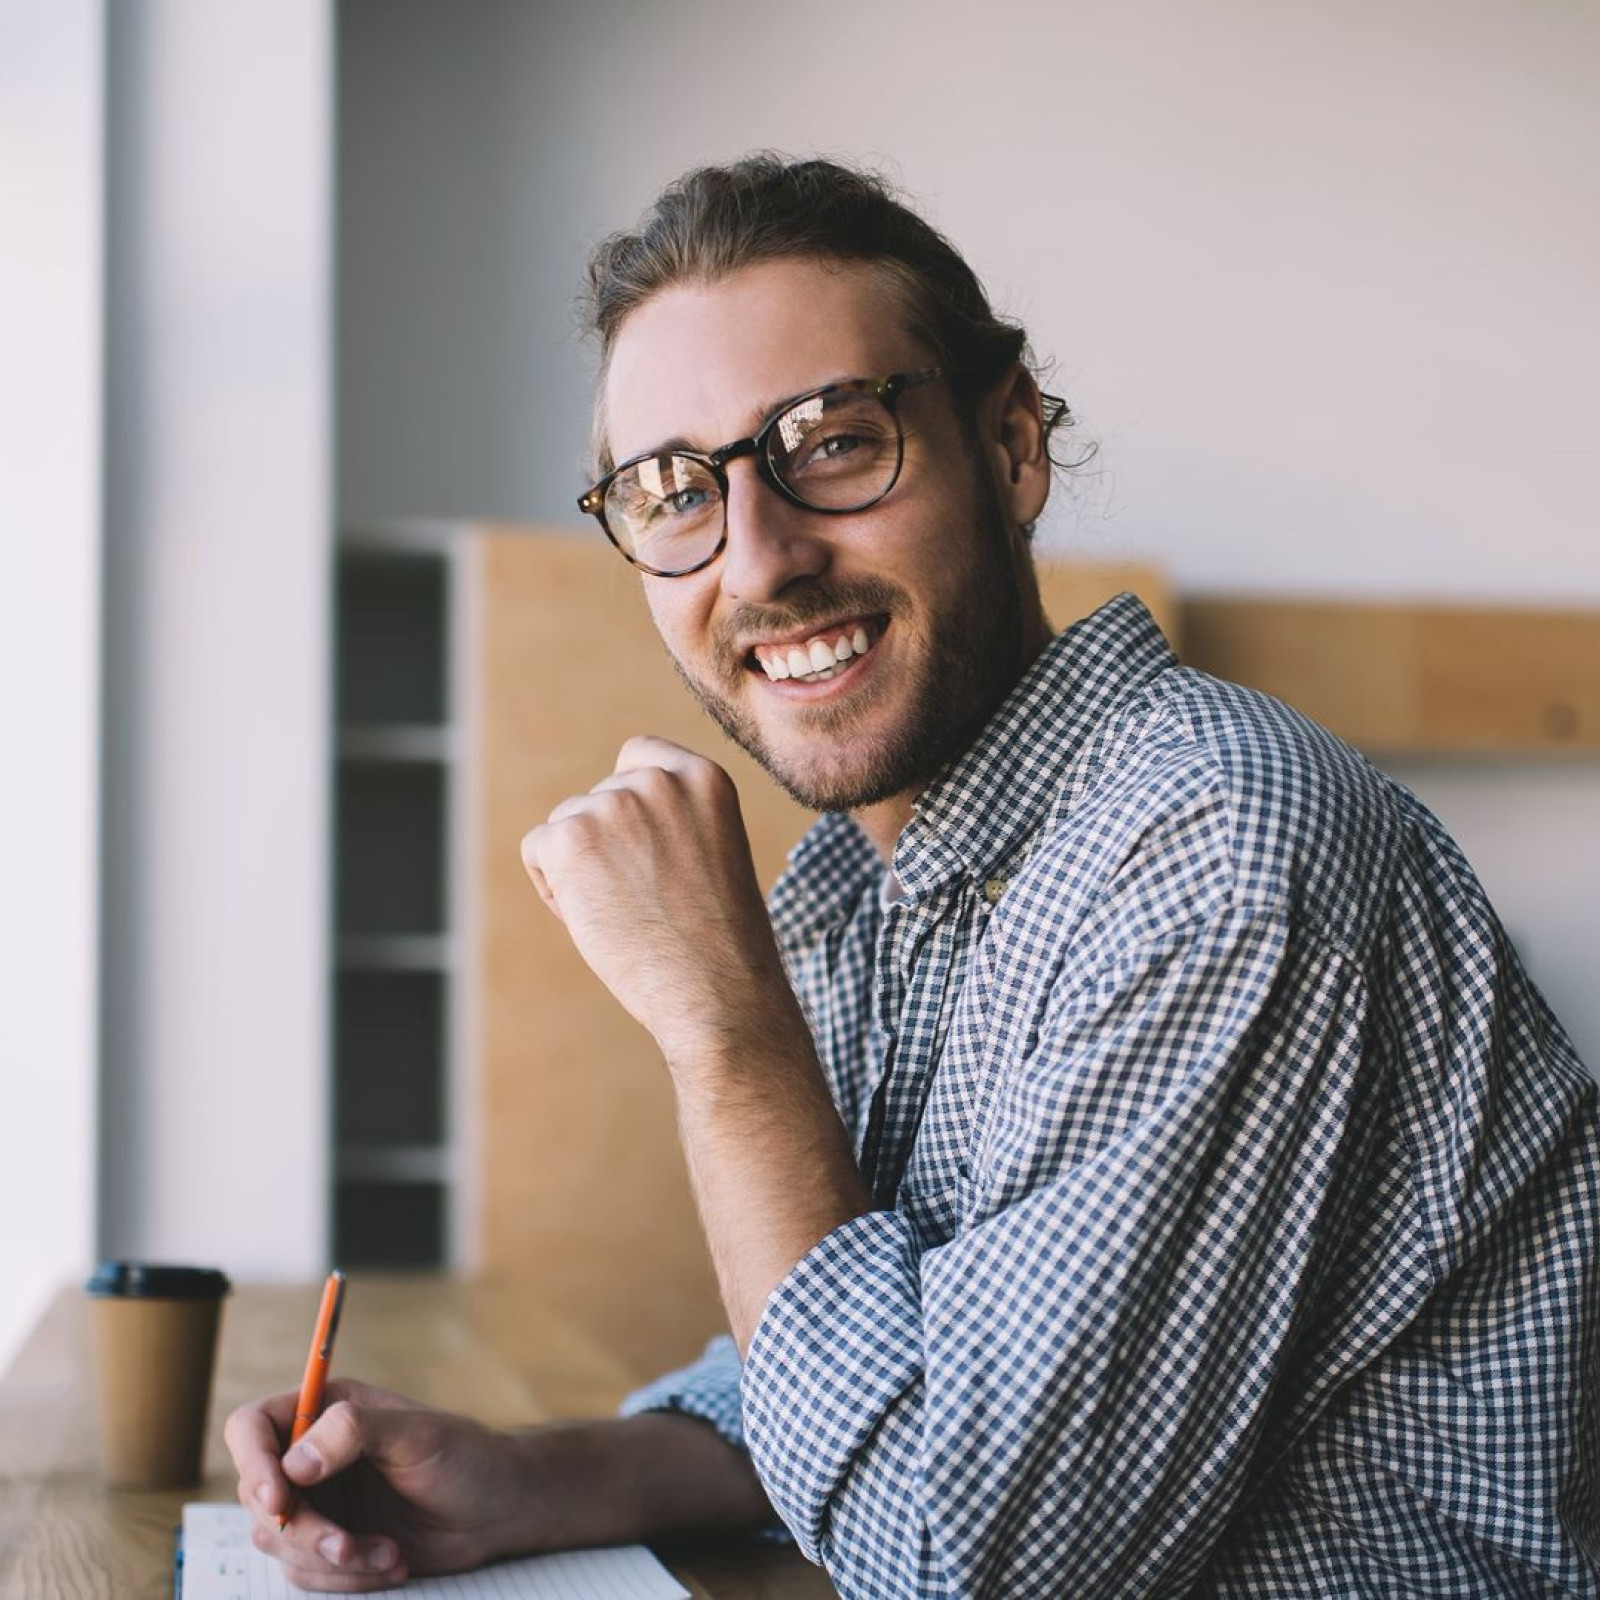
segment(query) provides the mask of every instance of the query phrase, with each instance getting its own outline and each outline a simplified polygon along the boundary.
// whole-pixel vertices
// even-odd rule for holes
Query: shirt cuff
[[[740,1362],[732,1339],[725,1335],[712,1339],[698,1362],[667,1374],[625,1397],[619,1409],[620,1416],[629,1417],[652,1411],[668,1411],[688,1415],[708,1422],[727,1442],[740,1449],[745,1448],[740,1395]]]
[[[828,1235],[797,1263],[767,1301],[745,1359],[742,1387],[746,1445],[769,1497],[809,1559],[818,1561],[830,1501],[887,1414],[900,1398],[920,1389],[923,1361],[921,1333],[920,1248],[905,1219],[893,1211],[876,1211],[850,1221]]]

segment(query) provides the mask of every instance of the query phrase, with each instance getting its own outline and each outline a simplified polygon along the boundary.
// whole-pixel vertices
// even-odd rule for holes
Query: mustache
[[[842,617],[883,614],[893,616],[904,609],[904,593],[898,586],[878,578],[864,578],[836,583],[813,582],[786,591],[782,602],[768,605],[741,603],[723,618],[712,641],[717,661],[731,678],[743,671],[743,655],[737,640],[752,633],[793,632]]]

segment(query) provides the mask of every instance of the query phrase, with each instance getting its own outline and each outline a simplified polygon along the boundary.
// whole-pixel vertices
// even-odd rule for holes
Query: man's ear
[[[990,393],[980,411],[986,453],[992,464],[999,499],[1009,521],[1017,527],[1029,527],[1040,515],[1049,496],[1052,478],[1041,394],[1031,374],[1019,362]]]

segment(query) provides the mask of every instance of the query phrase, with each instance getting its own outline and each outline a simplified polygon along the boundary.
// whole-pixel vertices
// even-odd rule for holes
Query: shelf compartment
[[[336,927],[340,935],[441,933],[446,913],[447,787],[445,770],[431,764],[409,763],[352,763],[341,767],[338,786]]]
[[[410,1183],[355,1180],[335,1184],[334,1233],[334,1257],[346,1268],[403,1268],[436,1270],[445,1264],[448,1202],[445,1187],[437,1182]]]
[[[335,988],[335,1138],[340,1147],[438,1145],[446,1136],[446,1071],[449,1019],[445,977],[439,972],[356,970],[340,972]]]
[[[340,724],[443,724],[451,718],[448,702],[449,575],[446,557],[439,553],[347,551],[339,558],[337,586],[338,637],[336,706]]]

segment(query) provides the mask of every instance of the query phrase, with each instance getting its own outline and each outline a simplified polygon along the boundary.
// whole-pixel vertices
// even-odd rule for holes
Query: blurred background
[[[0,872],[11,910],[0,933],[0,1362],[53,1288],[107,1253],[219,1262],[238,1277],[308,1278],[328,1260],[471,1270],[481,1263],[474,1160],[487,1115],[477,1083],[470,704],[481,602],[460,551],[482,523],[578,532],[592,357],[576,333],[575,297],[588,249],[684,168],[761,147],[849,156],[883,168],[966,253],[1001,306],[1020,318],[1100,453],[1050,509],[1045,546],[1098,561],[1154,563],[1179,592],[1600,610],[1599,287],[1600,10],[1579,0],[1130,1],[1120,5],[821,0],[800,8],[518,0],[0,0],[0,719],[10,750],[0,791]],[[1600,764],[1541,755],[1422,756],[1382,756],[1453,828],[1585,1059],[1600,1062]],[[549,693],[581,705],[591,661],[564,645],[547,659]],[[581,624],[598,658],[614,621],[603,606]]]

